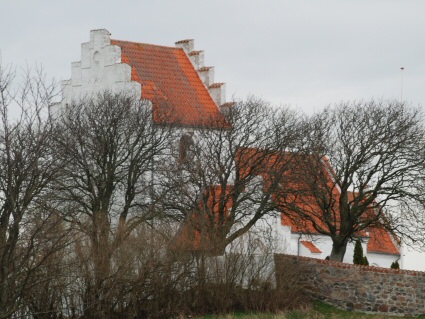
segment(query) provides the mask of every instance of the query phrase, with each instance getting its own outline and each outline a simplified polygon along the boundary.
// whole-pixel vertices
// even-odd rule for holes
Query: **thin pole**
[[[400,102],[402,105],[403,101],[403,79],[404,67],[399,68],[401,69],[401,89]]]

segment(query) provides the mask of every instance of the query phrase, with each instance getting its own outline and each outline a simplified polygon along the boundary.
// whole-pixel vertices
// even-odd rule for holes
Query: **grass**
[[[400,316],[394,316],[379,314],[368,314],[350,311],[346,311],[318,302],[308,308],[279,313],[237,313],[222,315],[210,315],[198,318],[196,319],[400,319]]]

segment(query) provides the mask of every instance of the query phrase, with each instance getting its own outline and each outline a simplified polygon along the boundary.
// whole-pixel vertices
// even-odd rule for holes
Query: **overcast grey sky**
[[[97,1],[93,0],[55,1],[14,1],[0,0],[0,48],[3,62],[21,66],[41,63],[49,75],[60,80],[70,78],[70,62],[80,60],[80,43],[88,41],[90,29],[107,28],[112,34],[112,38],[140,42],[173,46],[175,41],[188,38],[195,38],[195,48],[205,50],[205,64],[215,66],[216,81],[227,83],[227,96],[245,97],[251,93],[277,104],[291,105],[307,112],[319,109],[328,104],[346,100],[378,98],[400,99],[401,75],[400,67],[405,66],[403,92],[404,100],[420,106],[425,106],[425,1],[387,0],[358,0],[354,1],[338,0],[274,0],[179,0]]]

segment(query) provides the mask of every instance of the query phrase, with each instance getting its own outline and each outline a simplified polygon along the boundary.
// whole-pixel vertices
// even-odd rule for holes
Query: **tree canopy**
[[[297,186],[289,190],[293,195],[292,199],[282,202],[283,212],[295,219],[307,221],[316,232],[332,237],[333,243],[331,259],[342,261],[346,249],[347,243],[372,227],[380,227],[410,243],[423,240],[424,219],[422,214],[424,199],[424,163],[425,157],[423,117],[419,109],[393,101],[372,101],[368,102],[349,102],[326,108],[322,111],[310,117],[306,124],[303,148],[299,149],[300,158],[296,170],[295,182]]]

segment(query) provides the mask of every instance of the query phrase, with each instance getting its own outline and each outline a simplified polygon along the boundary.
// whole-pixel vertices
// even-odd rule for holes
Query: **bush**
[[[396,261],[391,264],[391,269],[400,269],[400,266],[397,259]]]
[[[362,242],[358,239],[356,239],[354,250],[353,263],[359,265],[363,265],[364,263],[363,253],[363,249],[361,243]]]
[[[353,263],[359,265],[364,265],[369,266],[369,263],[367,257],[363,255],[363,250],[360,239],[356,239],[355,247],[354,250]]]

